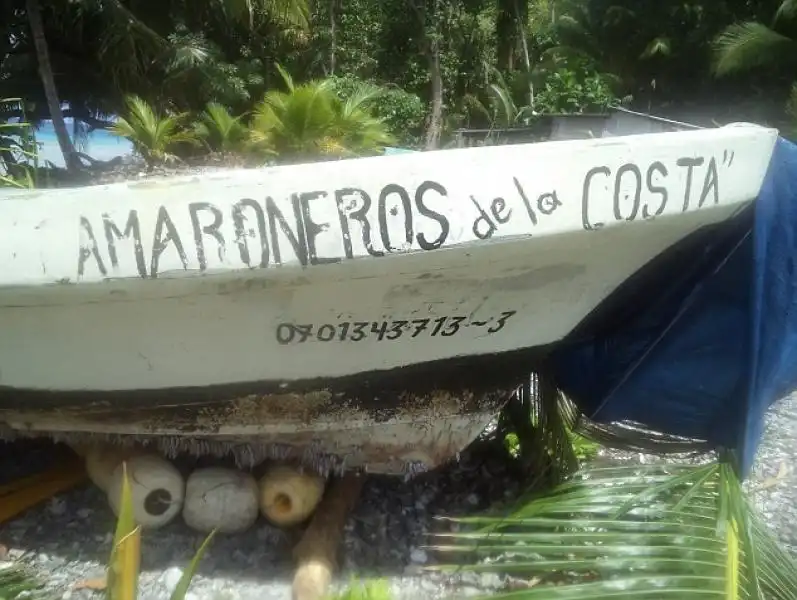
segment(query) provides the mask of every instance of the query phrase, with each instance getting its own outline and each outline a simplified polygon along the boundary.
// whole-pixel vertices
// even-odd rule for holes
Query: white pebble
[[[410,559],[413,563],[420,564],[424,564],[428,561],[428,557],[427,553],[423,549],[417,548],[413,548],[410,553]]]
[[[176,566],[172,566],[165,570],[160,579],[163,585],[167,588],[170,593],[174,590],[182,578],[183,572],[181,568]]]

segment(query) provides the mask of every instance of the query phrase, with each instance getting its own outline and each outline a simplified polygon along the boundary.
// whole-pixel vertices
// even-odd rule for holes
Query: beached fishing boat
[[[482,431],[541,357],[572,332],[629,278],[666,251],[696,233],[732,220],[758,197],[778,137],[774,129],[744,124],[712,129],[585,140],[459,149],[148,180],[92,187],[31,191],[0,199],[0,423],[3,435],[47,435],[62,439],[157,440],[164,449],[245,455],[334,456],[373,471],[402,472],[412,465],[436,466],[456,454]]]

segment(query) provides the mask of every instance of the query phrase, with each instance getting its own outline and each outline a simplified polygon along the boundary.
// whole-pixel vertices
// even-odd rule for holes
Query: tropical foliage
[[[5,600],[15,600],[25,598],[32,600],[43,600],[45,596],[40,592],[42,585],[41,581],[26,569],[13,565],[9,564],[0,568],[0,599]]]
[[[329,595],[325,600],[393,600],[388,583],[384,580],[366,580],[364,581],[354,581],[346,588],[341,592]]]
[[[121,117],[110,127],[111,131],[130,140],[134,147],[151,166],[156,163],[175,159],[174,149],[180,144],[193,143],[197,140],[183,125],[186,115],[163,115],[156,113],[154,109],[142,99],[136,96],[131,96],[127,101],[127,109],[125,116]]]
[[[552,492],[526,501],[510,514],[452,519],[463,528],[457,533],[438,534],[435,549],[443,555],[457,556],[458,564],[431,568],[446,571],[461,569],[471,556],[467,569],[511,574],[517,583],[516,589],[489,597],[496,598],[594,599],[701,598],[788,600],[797,597],[797,563],[778,544],[749,503],[732,468],[723,462],[700,466],[628,466],[601,468],[586,467]]]
[[[311,81],[296,85],[288,73],[278,65],[287,91],[270,91],[255,109],[252,124],[251,141],[256,147],[274,151],[279,155],[294,160],[307,160],[313,157],[336,157],[355,156],[373,153],[394,141],[383,122],[371,115],[368,104],[381,93],[377,86],[361,83],[344,100],[337,95],[329,80]]]
[[[5,95],[26,98],[30,123],[52,118],[59,143],[73,169],[86,167],[73,145],[77,130],[111,127],[113,115],[129,113],[131,96],[146,102],[164,126],[155,136],[168,139],[190,130],[195,143],[155,143],[151,159],[195,154],[203,149],[226,153],[244,151],[242,125],[273,120],[270,143],[297,157],[317,148],[327,155],[355,155],[374,151],[374,122],[357,124],[368,130],[342,142],[347,135],[329,133],[335,105],[326,92],[329,86],[347,103],[369,85],[378,86],[380,94],[365,93],[369,112],[400,144],[431,148],[450,143],[456,127],[491,128],[527,126],[546,113],[601,112],[621,100],[631,107],[688,120],[692,110],[722,121],[761,120],[785,127],[792,119],[785,107],[795,75],[795,0],[685,0],[676,3],[633,0],[327,0],[309,3],[304,0],[158,0],[72,1],[8,0],[0,10],[0,79]],[[306,131],[300,132],[285,110],[294,112],[311,97],[321,98]],[[306,137],[321,127],[324,141],[306,142]],[[190,115],[190,123],[168,124],[177,115]],[[62,120],[72,116],[76,129],[70,134]],[[286,91],[285,72],[295,84],[295,92]],[[280,121],[294,133],[279,134]],[[255,146],[269,147],[263,138]]]
[[[194,131],[198,138],[202,140],[210,150],[220,152],[234,152],[242,150],[247,136],[247,129],[243,121],[244,115],[234,116],[221,103],[211,102],[194,125]]]
[[[15,98],[0,99],[0,186],[24,188],[33,188],[38,156],[35,140],[31,125],[24,120],[24,109],[21,99]],[[19,111],[21,117],[12,123],[2,117],[15,110]]]
[[[140,542],[141,530],[134,520],[131,487],[125,464],[123,464],[124,473],[119,513],[107,573],[106,600],[135,600],[138,596],[138,583],[140,560]],[[184,572],[170,596],[171,600],[184,600],[202,557],[215,534],[215,530],[204,540],[188,567]]]
[[[797,63],[797,35],[794,30],[797,25],[797,2],[793,0],[783,0],[772,15],[770,22],[748,21],[733,23],[723,30],[715,40],[714,70],[721,75],[751,70],[756,68],[779,69],[788,69],[793,77]]]

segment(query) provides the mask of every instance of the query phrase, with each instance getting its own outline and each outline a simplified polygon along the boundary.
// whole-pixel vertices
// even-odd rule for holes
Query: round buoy
[[[187,479],[183,509],[183,519],[190,528],[203,532],[209,532],[214,529],[224,533],[235,533],[244,531],[254,524],[258,515],[258,484],[251,475],[238,470],[219,467],[209,467],[195,470]]]
[[[137,453],[134,449],[109,446],[93,446],[84,449],[84,456],[86,471],[89,478],[100,490],[107,493],[113,473],[123,460],[127,460]]]
[[[134,518],[141,527],[152,529],[161,527],[172,521],[181,512],[185,494],[185,482],[177,468],[164,458],[154,455],[138,455],[125,461],[131,490]],[[108,498],[112,509],[118,517],[120,507],[123,476],[124,470],[120,463],[112,474],[108,488]]]
[[[282,465],[274,467],[264,474],[259,483],[259,503],[262,514],[275,525],[286,526],[297,524],[307,519],[313,512],[323,496],[325,485],[325,479],[315,474],[305,473],[289,466]]]

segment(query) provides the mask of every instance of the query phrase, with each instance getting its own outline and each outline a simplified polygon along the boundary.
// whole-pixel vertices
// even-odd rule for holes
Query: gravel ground
[[[419,567],[433,559],[423,547],[429,531],[442,525],[433,522],[433,516],[472,513],[515,497],[521,486],[506,473],[504,461],[464,453],[460,464],[441,472],[420,475],[410,480],[370,476],[359,502],[346,527],[338,585],[345,585],[353,576],[387,578],[397,599],[445,598],[455,585],[459,592],[476,594],[503,585],[497,575],[461,575],[454,578],[419,573]],[[98,598],[94,591],[74,588],[76,584],[101,577],[111,546],[114,518],[102,492],[89,484],[59,496],[0,527],[0,543],[8,549],[7,557],[30,565],[46,574],[50,586],[63,598],[79,599]],[[293,565],[291,551],[299,532],[275,529],[261,519],[255,527],[242,534],[215,537],[202,561],[189,598],[197,600],[289,600]],[[165,528],[144,533],[142,543],[141,600],[166,599],[204,537],[188,528],[178,519]],[[44,446],[25,444],[0,446],[0,484],[16,474],[41,468],[56,450],[50,445]]]
[[[427,534],[440,524],[432,521],[434,516],[472,513],[516,496],[519,486],[502,462],[494,458],[466,453],[458,465],[405,482],[390,478],[369,478],[357,508],[348,521],[343,546],[343,568],[337,585],[342,585],[353,576],[386,578],[396,599],[444,598],[455,589],[462,595],[474,595],[504,585],[499,576],[465,574],[454,577],[418,573],[418,567],[435,559],[422,549]],[[114,518],[103,495],[91,485],[61,495],[0,528],[0,541],[8,550],[8,557],[24,562],[47,574],[51,586],[62,598],[78,600],[98,597],[94,591],[75,588],[75,584],[101,577],[110,548]],[[280,531],[261,521],[245,534],[216,537],[203,561],[189,597],[195,600],[286,600],[290,598],[291,548],[298,532]],[[772,407],[749,487],[766,521],[791,551],[797,553],[797,474],[792,466],[797,454],[797,393]],[[141,600],[165,600],[202,538],[178,520],[165,528],[143,535]],[[9,446],[0,449],[0,483],[12,473],[36,469],[53,448]],[[603,460],[650,462],[656,457],[602,450]]]

